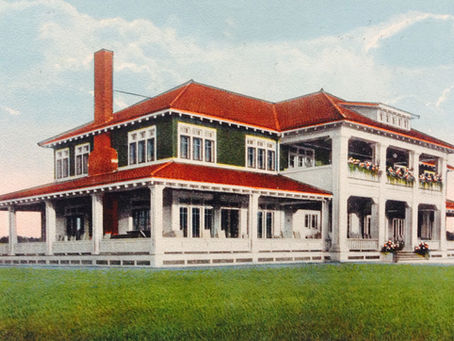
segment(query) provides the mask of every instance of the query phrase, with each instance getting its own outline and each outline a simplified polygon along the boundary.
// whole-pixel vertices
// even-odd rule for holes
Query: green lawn
[[[454,338],[454,267],[433,266],[344,264],[340,265],[307,265],[283,267],[260,267],[173,271],[152,271],[145,269],[64,269],[0,268],[0,339],[220,339],[238,340],[277,339],[362,339],[437,340]]]

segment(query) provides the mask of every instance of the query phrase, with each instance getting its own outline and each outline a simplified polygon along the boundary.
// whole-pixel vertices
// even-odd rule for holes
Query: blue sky
[[[162,1],[6,1],[0,0],[0,124],[3,128],[0,140],[0,193],[6,192],[52,180],[52,153],[48,150],[37,147],[36,142],[91,120],[93,113],[93,52],[101,48],[114,50],[114,88],[152,96],[191,79],[268,100],[281,100],[323,89],[340,97],[352,100],[379,101],[422,116],[413,122],[414,127],[453,143],[454,118],[451,112],[454,102],[454,2],[448,1]],[[124,95],[115,95],[115,107],[119,109],[140,99]]]

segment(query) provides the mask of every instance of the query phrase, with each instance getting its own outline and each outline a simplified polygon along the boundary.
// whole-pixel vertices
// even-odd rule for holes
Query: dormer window
[[[250,136],[246,136],[246,166],[249,168],[256,168],[261,170],[276,171],[276,142],[272,140],[256,137]]]
[[[55,172],[57,180],[58,179],[66,178],[69,177],[69,148],[65,148],[63,149],[57,150],[55,156],[56,164],[55,162],[56,167]]]
[[[391,111],[379,110],[379,112],[376,117],[378,121],[383,123],[397,128],[409,130],[409,120],[410,119],[409,114],[398,112],[400,111]]]
[[[88,159],[90,151],[90,144],[88,143],[83,143],[85,144],[76,145],[75,150],[75,167],[76,175],[79,175],[88,174]]]
[[[155,161],[156,157],[156,130],[155,126],[151,126],[143,129],[132,131],[128,133],[128,164],[131,165],[146,163],[150,162]]]
[[[179,123],[178,127],[179,141],[179,157],[183,159],[212,163],[215,162],[216,138],[216,130],[211,128],[203,127],[189,124]]]

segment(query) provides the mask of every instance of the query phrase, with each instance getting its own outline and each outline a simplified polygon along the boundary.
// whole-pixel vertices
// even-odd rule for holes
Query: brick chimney
[[[102,125],[113,119],[113,52],[103,49],[98,51],[94,55],[94,123],[97,125]],[[111,148],[111,141],[110,132],[106,132],[94,136],[94,147],[89,156],[88,165],[88,172],[90,176],[94,175],[115,172],[118,168],[118,155],[115,149]]]

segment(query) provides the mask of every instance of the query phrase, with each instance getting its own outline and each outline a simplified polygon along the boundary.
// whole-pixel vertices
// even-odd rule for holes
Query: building
[[[191,81],[159,95],[113,113],[112,98],[113,52],[101,50],[95,53],[95,104],[94,121],[43,141],[39,145],[54,150],[55,182],[0,196],[0,210],[9,210],[9,237],[7,243],[0,244],[0,264],[138,265],[147,266],[178,266],[210,264],[347,261],[381,261],[381,245],[389,239],[402,240],[409,253],[422,240],[430,244],[432,258],[454,261],[454,241],[447,241],[446,216],[454,213],[454,204],[446,201],[447,158],[454,146],[411,128],[412,114],[384,104],[346,101],[323,91],[276,103],[253,98]],[[36,242],[17,242],[16,215],[17,211],[38,211],[42,217],[42,239]]]

